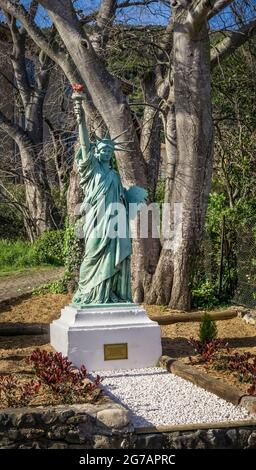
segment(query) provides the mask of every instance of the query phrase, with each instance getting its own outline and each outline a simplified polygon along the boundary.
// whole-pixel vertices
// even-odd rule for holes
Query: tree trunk
[[[24,182],[26,199],[26,204],[30,220],[25,222],[26,227],[30,240],[33,241],[46,230],[56,228],[54,218],[52,199],[47,180],[42,180],[42,174],[38,169],[38,162],[36,162],[36,157],[31,147],[31,143],[28,147],[23,141],[21,146],[18,142],[22,164],[22,170],[24,178]]]
[[[36,152],[37,148],[32,140],[28,137],[27,132],[17,125],[13,123],[0,112],[0,127],[15,141],[18,146],[21,158],[22,174],[23,174],[25,191],[26,205],[27,208],[24,223],[30,239],[32,241],[45,231],[56,227],[54,219],[54,212],[51,193],[46,175],[45,164],[43,159],[40,154]]]
[[[144,75],[142,82],[142,86],[144,95],[144,100],[146,104],[141,127],[140,145],[146,164],[149,199],[149,203],[155,200],[154,199],[159,172],[160,152],[160,135],[161,125],[158,106],[160,100],[156,93],[155,80],[155,74],[150,72]],[[159,259],[160,247],[160,242],[159,238],[154,238],[152,232],[152,223],[155,223],[154,218],[154,213],[149,212],[148,221],[148,238],[134,239],[133,242],[132,273],[133,281],[133,297],[136,302],[147,301],[147,294],[150,289],[152,276],[155,271]],[[141,223],[140,216],[138,216],[138,231]]]
[[[141,83],[144,96],[145,107],[141,126],[140,147],[144,157],[147,167],[147,175],[148,187],[150,194],[150,200],[154,200],[154,198],[159,172],[160,159],[161,143],[160,139],[161,121],[159,115],[160,99],[157,95],[155,82],[156,78],[154,72],[149,72],[143,76]]]
[[[80,179],[77,167],[75,160],[70,175],[69,185],[67,193],[67,213],[68,219],[71,224],[75,223],[78,212],[79,205],[81,202]]]
[[[175,110],[175,105],[171,103],[167,105],[164,115],[163,113],[163,123],[165,134],[166,162],[165,163],[165,203],[164,210],[162,214],[162,223],[164,222],[164,226],[162,225],[163,233],[161,235],[161,242],[162,247],[160,255],[150,288],[147,295],[147,303],[154,304],[169,304],[171,296],[173,277],[173,253],[171,248],[166,244],[169,240],[165,238],[172,229],[172,222],[173,218],[171,212],[171,206],[172,196],[175,174],[175,168],[177,157],[176,119]],[[167,233],[165,232],[165,228],[167,228]]]
[[[201,238],[211,183],[213,147],[213,129],[211,107],[210,48],[207,25],[205,20],[200,32],[193,36],[184,28],[184,13],[176,13],[174,29],[174,83],[176,118],[177,140],[177,159],[175,171],[175,177],[172,195],[172,204],[182,203],[182,234],[179,245],[173,252],[173,283],[169,307],[187,310],[191,307],[191,281],[198,244]]]

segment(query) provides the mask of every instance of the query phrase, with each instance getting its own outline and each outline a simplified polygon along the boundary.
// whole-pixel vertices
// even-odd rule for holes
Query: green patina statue
[[[138,204],[144,202],[148,193],[143,189],[135,186],[127,190],[123,187],[118,173],[111,168],[111,159],[115,149],[125,150],[122,144],[116,142],[117,137],[113,140],[108,138],[98,139],[94,142],[90,142],[81,101],[86,98],[81,89],[73,87],[74,91],[73,98],[75,103],[74,107],[79,127],[80,148],[76,155],[76,159],[80,175],[80,182],[84,195],[84,200],[81,207],[81,213],[85,213],[85,221],[83,227],[85,239],[85,250],[80,272],[78,288],[72,300],[72,305],[81,308],[86,307],[90,304],[126,303],[132,302],[131,289],[130,260],[132,249],[129,231],[129,202]],[[116,219],[115,216],[117,208],[121,209],[121,233],[117,232],[117,236],[113,236],[113,223]]]

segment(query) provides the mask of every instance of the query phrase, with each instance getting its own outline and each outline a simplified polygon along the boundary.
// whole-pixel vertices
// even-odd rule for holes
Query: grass
[[[41,270],[39,271],[46,270],[50,270],[56,268],[56,266],[50,265],[36,265],[38,266],[30,267],[26,267],[28,268],[22,267],[18,268],[14,268],[11,266],[1,266],[0,271],[0,279],[4,277],[7,277],[11,275],[17,275],[26,273],[27,275],[31,275],[35,272],[38,272],[39,268]]]
[[[0,242],[0,271],[11,271],[22,268],[30,267],[35,265],[35,260],[33,259],[33,255],[32,246],[29,242],[21,240],[17,240],[13,241],[2,239]]]
[[[14,240],[0,239],[0,276],[5,276],[9,274],[22,272],[25,270],[36,268],[43,266],[48,267],[46,266],[55,265],[55,263],[47,263],[39,262],[36,258],[34,250],[34,246],[29,242],[25,240],[17,239],[19,240]]]

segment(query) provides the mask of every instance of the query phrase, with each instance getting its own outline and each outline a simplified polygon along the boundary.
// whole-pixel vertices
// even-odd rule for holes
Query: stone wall
[[[128,413],[123,407],[110,403],[106,403],[103,405],[71,405],[65,406],[28,408],[18,409],[8,409],[0,411],[0,448],[17,448],[21,449],[30,448],[48,448],[52,449],[69,448],[79,448],[83,449],[102,448],[122,448],[129,444],[129,437],[133,430],[128,417]]]
[[[202,429],[183,431],[176,431],[160,433],[154,433],[138,435],[136,441],[136,448],[141,449],[214,449],[256,449],[256,423],[255,426],[241,427],[230,427],[210,429]]]
[[[24,449],[37,448],[60,449],[64,448],[79,449],[114,449],[119,448],[128,449],[171,449],[194,448],[256,448],[256,423],[237,426],[230,424],[225,427],[200,429],[182,430],[166,430],[162,432],[148,432],[134,429],[130,422],[128,412],[120,405],[108,401],[101,405],[70,405],[64,406],[15,409],[5,409],[0,412],[0,448],[13,449]]]

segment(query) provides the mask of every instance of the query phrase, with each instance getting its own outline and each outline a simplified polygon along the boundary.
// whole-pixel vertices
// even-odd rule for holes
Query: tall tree
[[[26,207],[23,211],[26,229],[31,241],[46,230],[55,227],[54,212],[54,206],[48,181],[43,151],[43,107],[49,80],[51,61],[43,51],[39,52],[37,63],[29,58],[27,52],[27,33],[24,27],[18,27],[16,18],[7,13],[6,20],[11,34],[13,49],[11,57],[14,78],[13,85],[16,90],[16,105],[19,110],[20,122],[16,122],[10,119],[0,109],[0,126],[16,143],[19,149],[25,192]],[[32,2],[29,14],[32,20],[35,15],[37,8],[37,2]]]
[[[256,19],[252,18],[220,39],[210,54],[210,47],[208,21],[228,6],[236,3],[231,0],[191,0],[173,1],[169,21],[162,39],[157,44],[158,52],[153,54],[151,73],[144,76],[142,82],[145,103],[144,126],[140,138],[135,125],[131,108],[122,90],[120,80],[109,72],[105,54],[105,50],[116,15],[120,8],[127,8],[136,4],[149,4],[146,0],[140,2],[128,1],[102,0],[100,9],[92,15],[83,14],[82,22],[71,0],[41,0],[40,4],[45,8],[58,32],[60,39],[57,47],[52,46],[38,26],[30,18],[22,5],[8,0],[0,0],[0,6],[20,20],[30,36],[45,53],[59,64],[70,81],[79,81],[85,84],[88,94],[86,113],[101,116],[112,138],[123,133],[121,138],[131,142],[129,154],[117,154],[118,167],[124,186],[137,184],[154,190],[159,159],[157,144],[159,133],[156,123],[161,115],[166,141],[168,170],[166,182],[165,200],[170,204],[169,229],[173,227],[173,204],[182,204],[182,238],[176,248],[141,239],[135,241],[136,265],[134,280],[135,301],[165,302],[174,308],[190,309],[190,282],[198,243],[202,233],[212,173],[213,131],[211,112],[211,69],[224,57],[228,56],[255,33]],[[87,27],[93,19],[97,26]],[[149,137],[149,143],[145,146],[145,140]],[[155,113],[148,111],[154,109]]]

